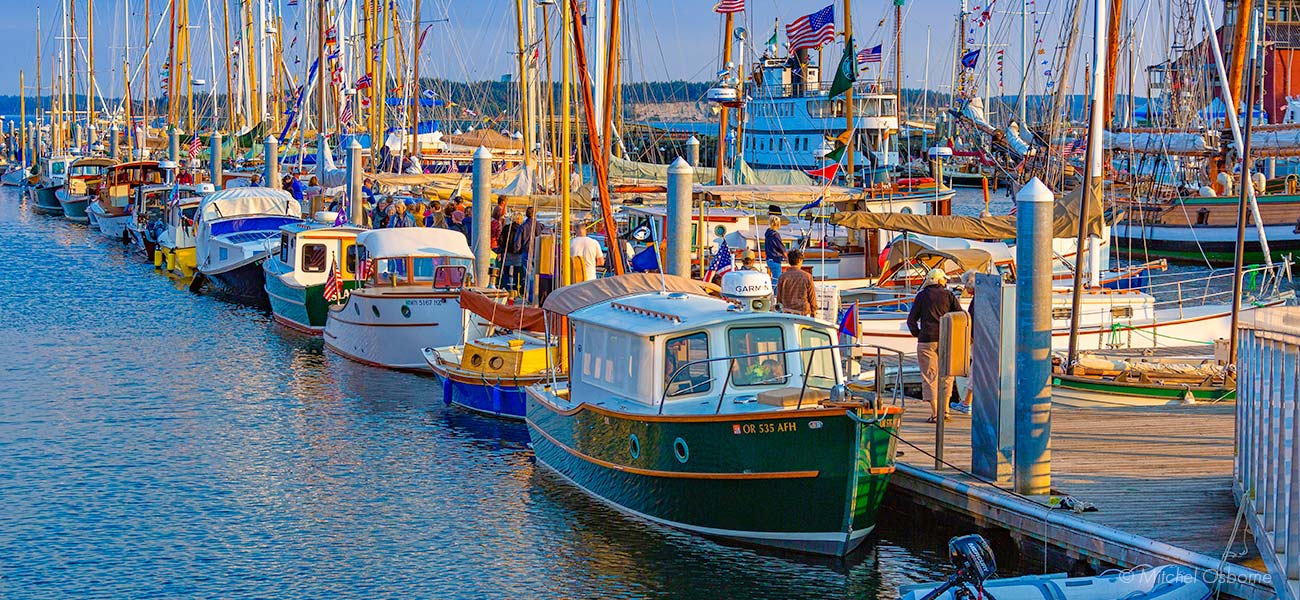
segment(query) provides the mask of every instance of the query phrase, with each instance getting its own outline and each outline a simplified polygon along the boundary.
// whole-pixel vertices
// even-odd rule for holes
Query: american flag
[[[713,8],[716,13],[724,14],[741,12],[745,10],[745,0],[722,0]]]
[[[790,53],[800,50],[819,47],[834,40],[834,5],[829,5],[824,8],[808,15],[802,16],[786,26]]]
[[[350,125],[353,118],[353,113],[352,104],[349,100],[344,106],[339,117],[339,121],[341,125],[348,126]]]
[[[725,240],[722,240],[714,256],[710,265],[703,278],[706,282],[711,281],[716,276],[720,276],[732,270],[734,266],[734,263],[731,251]]]
[[[1086,138],[1079,138],[1075,140],[1066,148],[1065,153],[1066,156],[1081,156],[1085,154],[1086,150]]]
[[[370,278],[371,263],[370,259],[364,256],[359,262],[356,276],[358,280],[364,280]]]
[[[342,296],[342,290],[336,263],[331,257],[331,263],[328,275],[324,285],[323,295],[326,300],[333,302],[337,302]]]
[[[199,137],[196,133],[190,141],[188,145],[188,156],[190,160],[196,159],[201,147],[201,142]]]
[[[857,53],[857,61],[859,65],[863,65],[871,63],[880,63],[882,60],[882,45],[879,44],[871,48],[865,48]]]

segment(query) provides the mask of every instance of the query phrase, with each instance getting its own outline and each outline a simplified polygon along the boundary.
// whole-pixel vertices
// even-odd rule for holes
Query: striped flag
[[[363,257],[359,262],[358,268],[356,274],[355,274],[358,280],[364,280],[370,278],[371,262],[368,257]]]
[[[324,286],[323,295],[326,300],[333,302],[337,302],[342,296],[342,289],[336,263],[331,256],[330,269]]]
[[[345,127],[350,125],[353,118],[353,110],[351,100],[344,105],[344,106],[339,116],[339,123]]]
[[[799,50],[819,47],[834,40],[834,5],[829,5],[824,8],[808,15],[802,16],[786,26],[789,49],[792,53]]]
[[[192,160],[196,159],[199,153],[201,146],[201,142],[199,137],[196,133],[189,142],[188,147],[188,157]]]
[[[713,8],[716,13],[724,14],[741,12],[745,11],[744,0],[722,0]]]
[[[857,61],[860,66],[871,63],[880,63],[882,60],[882,45],[879,44],[871,48],[865,48],[857,53]]]
[[[730,249],[725,240],[722,239],[708,269],[704,275],[703,280],[707,282],[712,281],[713,277],[722,275],[734,269],[734,260]]]

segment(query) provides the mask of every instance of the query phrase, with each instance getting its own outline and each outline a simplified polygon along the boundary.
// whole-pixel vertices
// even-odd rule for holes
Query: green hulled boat
[[[872,531],[894,461],[896,432],[901,421],[901,409],[847,400],[834,328],[810,318],[788,314],[742,310],[734,302],[701,295],[698,283],[654,274],[601,279],[563,288],[547,298],[545,309],[568,317],[570,324],[569,381],[529,387],[525,412],[537,459],[580,488],[630,514],[694,533],[751,544],[836,556],[850,553]],[[629,293],[641,286],[662,291]]]
[[[1052,382],[1053,403],[1068,406],[1093,408],[1171,405],[1235,401],[1235,381],[1230,372],[1211,358],[1112,357],[1103,355],[1084,354],[1079,357],[1074,374],[1053,373]]]
[[[356,236],[366,229],[347,225],[333,226],[334,213],[321,213],[316,220],[281,226],[280,252],[269,256],[262,264],[265,276],[265,289],[271,305],[274,320],[286,326],[309,334],[320,335],[324,327],[331,300],[325,297],[325,287],[331,269],[337,270],[341,290],[345,292],[359,286],[361,278],[357,273],[360,266]]]

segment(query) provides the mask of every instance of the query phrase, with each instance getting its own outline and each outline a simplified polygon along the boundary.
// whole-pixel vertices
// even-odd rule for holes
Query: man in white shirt
[[[571,242],[570,247],[570,257],[582,257],[584,270],[582,282],[596,279],[597,267],[604,265],[604,253],[598,242],[588,236],[588,226],[580,225],[577,229],[577,234]]]

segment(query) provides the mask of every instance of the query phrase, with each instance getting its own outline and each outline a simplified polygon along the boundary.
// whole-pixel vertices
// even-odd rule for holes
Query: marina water
[[[969,531],[961,526],[934,526],[931,514],[889,509],[868,544],[845,561],[829,561],[720,544],[632,519],[586,496],[534,462],[524,426],[446,408],[434,379],[369,368],[324,352],[320,341],[274,325],[264,311],[192,293],[123,248],[80,225],[30,212],[15,188],[3,188],[0,198],[0,298],[9,311],[0,328],[7,342],[0,391],[0,598],[206,598],[219,597],[584,598],[642,597],[735,598],[893,598],[899,585],[947,576],[946,538]]]

